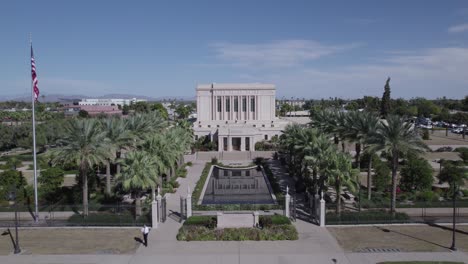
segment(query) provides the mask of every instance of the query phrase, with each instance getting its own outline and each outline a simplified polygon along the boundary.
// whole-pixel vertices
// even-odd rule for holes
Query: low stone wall
[[[240,151],[224,152],[211,151],[207,152],[196,152],[195,155],[195,159],[198,160],[205,161],[209,161],[213,158],[217,158],[219,160],[252,160],[256,158],[256,157],[269,158],[273,158],[275,151]]]
[[[251,228],[257,226],[258,226],[259,218],[259,213],[257,212],[242,214],[230,214],[232,213],[226,214],[218,211],[217,216],[217,228]]]

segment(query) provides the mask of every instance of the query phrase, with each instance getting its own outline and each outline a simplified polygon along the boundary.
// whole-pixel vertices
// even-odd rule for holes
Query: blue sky
[[[132,94],[152,96],[194,96],[196,83],[263,82],[276,84],[278,97],[323,98],[333,97],[358,98],[364,95],[381,96],[387,75],[391,77],[392,97],[441,97],[458,98],[468,95],[468,1],[276,1],[272,0],[198,1],[3,1],[0,10],[0,94],[5,95],[27,94],[30,90],[29,33],[32,32],[40,89],[42,94],[78,94],[94,96],[112,93]]]

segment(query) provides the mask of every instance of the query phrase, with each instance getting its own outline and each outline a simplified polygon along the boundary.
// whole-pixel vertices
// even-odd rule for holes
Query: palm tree
[[[355,191],[358,183],[356,177],[356,171],[352,167],[351,157],[347,153],[334,152],[330,158],[330,165],[327,169],[328,178],[331,185],[333,185],[336,191],[337,201],[336,213],[340,216],[341,214],[341,191],[345,185],[350,191]]]
[[[385,151],[389,156],[391,160],[392,174],[391,212],[395,214],[396,204],[397,173],[400,157],[412,154],[418,154],[428,148],[421,139],[414,129],[413,124],[404,122],[404,119],[394,115],[388,115],[385,123],[383,121],[379,127],[378,126],[377,132],[373,137],[369,139],[370,147],[369,152],[375,152],[381,150]]]
[[[126,156],[122,163],[122,169],[121,173],[116,175],[116,180],[121,183],[124,190],[131,191],[135,199],[135,216],[141,216],[141,196],[143,191],[156,187],[157,175],[157,165],[152,157],[143,151],[137,151],[135,152],[129,152]]]
[[[60,140],[59,141],[59,147],[51,151],[52,161],[54,164],[59,163],[72,163],[78,165],[79,175],[82,181],[83,197],[83,215],[88,216],[88,170],[92,168],[95,165],[106,162],[107,160],[112,158],[112,151],[113,147],[106,137],[106,132],[102,130],[101,123],[94,119],[75,119],[65,124],[66,137]]]
[[[122,119],[113,117],[113,118],[103,119],[103,127],[107,137],[116,150],[114,159],[110,159],[106,161],[106,192],[109,196],[111,193],[111,178],[110,171],[111,161],[118,159],[122,150],[128,150],[133,144],[134,140],[134,136],[127,127]]]
[[[299,171],[301,170],[301,163],[300,165],[301,160],[299,157],[300,153],[295,150],[296,146],[298,143],[298,135],[304,128],[297,124],[288,125],[283,132],[283,134],[280,138],[280,147],[281,151],[288,155],[288,159],[289,171],[291,175],[300,175]]]
[[[360,156],[362,149],[368,152],[369,149],[367,147],[369,141],[375,134],[379,125],[379,117],[375,114],[371,112],[350,112],[346,117],[346,130],[344,133],[346,138],[351,141],[355,143],[356,155],[355,157],[356,159],[357,168],[360,169]],[[368,165],[367,176],[368,197],[369,201],[371,198],[372,184],[371,173],[372,163],[372,159],[370,158]],[[368,153],[371,156],[375,153]]]
[[[334,111],[326,110],[322,110],[320,111],[315,111],[311,113],[311,121],[310,125],[318,129],[324,133],[328,134],[333,135],[334,142],[337,146],[341,142],[343,153],[345,150],[345,144],[344,142],[346,130],[346,114],[335,110]]]

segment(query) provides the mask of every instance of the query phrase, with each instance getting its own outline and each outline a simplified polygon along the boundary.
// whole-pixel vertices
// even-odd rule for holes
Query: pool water
[[[268,181],[261,167],[256,167],[243,169],[223,168],[216,166],[214,166],[211,174],[208,179],[202,202],[203,205],[220,204],[276,204],[274,197],[271,192],[271,188]]]

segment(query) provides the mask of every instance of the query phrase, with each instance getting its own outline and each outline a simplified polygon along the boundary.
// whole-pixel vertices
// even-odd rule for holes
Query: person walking
[[[150,230],[150,228],[145,225],[141,228],[141,230],[143,237],[145,247],[147,247],[148,243],[147,238],[148,238],[148,234]]]

